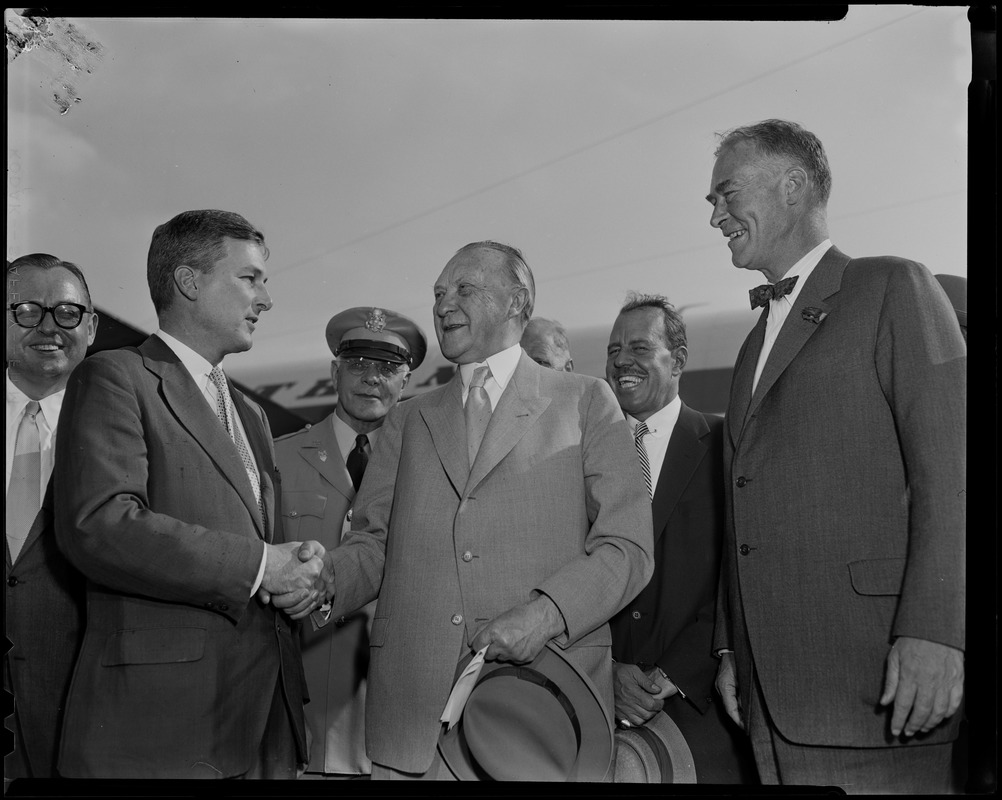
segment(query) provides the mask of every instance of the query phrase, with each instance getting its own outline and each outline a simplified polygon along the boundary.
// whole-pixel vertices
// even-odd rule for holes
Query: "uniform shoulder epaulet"
[[[312,423],[307,423],[304,428],[300,429],[300,430],[285,434],[275,438],[274,442],[281,442],[298,436],[309,431],[312,426]]]

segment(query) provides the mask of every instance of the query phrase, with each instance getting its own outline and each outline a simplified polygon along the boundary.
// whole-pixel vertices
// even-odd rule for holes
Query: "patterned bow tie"
[[[772,299],[778,299],[790,293],[795,286],[799,276],[793,276],[779,281],[775,284],[765,284],[749,290],[750,301],[752,310],[764,306]]]

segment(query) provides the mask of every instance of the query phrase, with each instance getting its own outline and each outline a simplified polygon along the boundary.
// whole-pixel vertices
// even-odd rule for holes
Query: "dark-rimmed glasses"
[[[407,366],[404,364],[399,364],[360,357],[340,357],[336,359],[338,364],[345,367],[352,375],[358,376],[362,376],[366,375],[371,367],[375,367],[381,377],[388,379],[393,377]]]
[[[69,330],[79,327],[85,313],[92,313],[86,306],[74,303],[61,303],[51,307],[45,307],[36,302],[26,301],[9,305],[9,309],[12,313],[17,324],[24,328],[35,328],[40,325],[46,313],[51,313],[53,319],[58,327]]]

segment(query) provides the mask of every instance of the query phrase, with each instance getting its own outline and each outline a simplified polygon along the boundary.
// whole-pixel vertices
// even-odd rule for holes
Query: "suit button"
[[[229,606],[227,604],[223,603],[218,606],[219,610],[223,611],[227,611],[229,610]]]
[[[205,607],[210,610],[215,608],[214,604],[210,602],[209,602],[205,604]]]
[[[638,620],[641,619],[641,612],[637,611],[633,611],[631,615],[634,620]]]
[[[467,551],[463,553],[462,558],[463,562],[468,562],[472,561],[473,557],[472,553],[468,551]]]
[[[739,552],[743,555],[748,555],[751,549],[747,544],[742,544],[739,548]]]
[[[290,512],[290,517],[296,517],[298,514],[298,512],[294,510]]]
[[[748,480],[743,476],[739,476],[736,481],[736,485],[740,488],[742,488],[747,484]]]
[[[463,621],[463,617],[459,614],[454,614],[451,619],[452,624],[456,625],[460,625]]]
[[[13,587],[17,585],[18,581],[17,577],[12,576],[7,580],[8,586]]]

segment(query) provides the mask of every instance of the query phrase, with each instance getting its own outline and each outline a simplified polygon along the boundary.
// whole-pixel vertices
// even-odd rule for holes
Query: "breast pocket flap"
[[[327,500],[326,496],[310,492],[296,492],[284,491],[282,497],[282,516],[293,519],[304,516],[308,516],[323,519]]]

